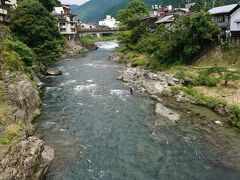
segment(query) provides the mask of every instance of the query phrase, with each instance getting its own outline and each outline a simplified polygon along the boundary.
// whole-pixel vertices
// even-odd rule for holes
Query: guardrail
[[[78,29],[79,32],[115,32],[119,29],[97,29],[94,28],[90,29]]]

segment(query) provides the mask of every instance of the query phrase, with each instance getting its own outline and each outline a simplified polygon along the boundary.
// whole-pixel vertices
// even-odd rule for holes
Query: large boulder
[[[180,120],[180,115],[173,111],[167,108],[160,103],[157,103],[155,107],[155,113],[158,115],[168,118],[171,122],[176,123]]]
[[[40,107],[39,109],[41,102],[39,92],[37,86],[35,86],[31,80],[27,75],[23,74],[13,74],[7,73],[4,75],[4,79],[6,86],[6,88],[8,103],[10,107],[10,111],[8,115],[8,119],[13,122],[21,123],[27,121],[31,121],[40,114]]]
[[[153,80],[148,79],[145,79],[141,80],[141,83],[144,88],[145,88],[148,93],[152,95],[155,94],[162,94],[162,93],[167,85],[168,84],[165,84],[161,82]]]
[[[46,71],[46,75],[55,76],[62,75],[62,71],[58,68],[48,68]]]
[[[132,83],[145,75],[147,71],[139,68],[133,68],[129,67],[125,69],[121,72],[121,77],[124,82],[127,82]]]
[[[31,137],[26,138],[28,139],[22,141],[16,145],[10,148],[9,152],[5,158],[0,162],[0,180],[30,180],[30,179],[34,180],[41,179],[47,168],[53,159],[54,157],[54,152],[51,148],[43,146],[43,141],[33,136]]]
[[[112,54],[108,55],[108,60],[116,62],[119,62],[122,55],[119,53],[110,53]]]

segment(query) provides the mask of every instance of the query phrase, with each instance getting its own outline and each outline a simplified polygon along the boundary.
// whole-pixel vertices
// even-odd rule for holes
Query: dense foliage
[[[143,3],[138,0],[134,0],[124,9],[120,10],[117,16],[117,18],[120,22],[120,30],[124,30],[125,31],[118,34],[119,38],[121,41],[120,43],[125,45],[126,47],[130,49],[134,49],[136,44],[146,31],[146,27],[138,20],[141,18],[147,13],[147,9]]]
[[[36,0],[22,0],[16,9],[12,11],[10,16],[11,22],[11,29],[16,37],[21,41],[26,44],[31,48],[32,48],[37,55],[37,59],[44,62],[51,60],[57,57],[59,50],[59,46],[62,41],[63,40],[58,31],[57,23],[55,19],[43,6],[43,5]]]
[[[53,9],[54,8],[52,7],[61,6],[61,2],[57,0],[39,0],[47,10],[51,12]]]
[[[210,16],[207,12],[203,11],[196,13],[191,16],[175,16],[175,20],[173,24],[170,28],[165,26],[159,26],[155,33],[146,32],[146,28],[141,27],[144,25],[135,22],[133,23],[131,19],[126,18],[126,14],[127,15],[135,17],[142,16],[143,12],[139,13],[137,12],[132,12],[128,9],[130,9],[137,6],[137,4],[142,5],[142,3],[138,1],[134,1],[135,4],[131,4],[126,8],[120,11],[118,15],[119,20],[122,20],[121,28],[127,27],[127,31],[119,33],[119,38],[121,46],[126,47],[125,49],[137,52],[141,54],[148,54],[150,58],[149,65],[153,68],[157,68],[164,65],[168,65],[184,63],[190,63],[204,50],[208,47],[215,43],[218,36],[220,32],[217,26],[212,23]],[[134,34],[135,30],[140,28],[140,26],[142,31],[138,35]]]
[[[195,4],[190,8],[190,11],[193,12],[200,12],[202,10],[207,10],[208,5],[206,0],[196,0]]]
[[[29,62],[29,59],[34,60],[35,55],[32,50],[23,43],[18,41],[18,40],[13,38],[11,32],[9,28],[3,25],[0,25],[0,30],[1,28],[0,35],[0,50],[1,48],[0,55],[0,72],[4,72],[4,70],[12,70],[14,71],[23,70],[24,64],[24,62],[27,63]]]

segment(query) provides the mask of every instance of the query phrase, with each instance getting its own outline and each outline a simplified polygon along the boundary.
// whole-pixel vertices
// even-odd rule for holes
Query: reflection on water
[[[54,65],[63,69],[63,75],[49,78],[46,82],[47,86],[43,98],[43,111],[37,125],[37,135],[55,149],[56,157],[44,179],[69,180],[88,180],[92,179],[121,180],[135,179],[140,180],[173,179],[239,179],[240,176],[236,170],[239,165],[239,133],[228,128],[222,133],[223,129],[216,129],[212,123],[219,117],[204,108],[189,107],[187,114],[181,105],[168,102],[168,106],[183,114],[181,123],[177,125],[167,124],[164,118],[156,118],[153,112],[154,102],[146,97],[136,94],[131,96],[128,92],[128,87],[123,86],[121,82],[116,80],[118,68],[113,62],[106,60],[107,55],[111,52],[111,48],[115,47],[116,43],[109,42],[102,44],[100,49],[89,53],[86,57],[58,62]],[[208,114],[205,121],[201,114]]]

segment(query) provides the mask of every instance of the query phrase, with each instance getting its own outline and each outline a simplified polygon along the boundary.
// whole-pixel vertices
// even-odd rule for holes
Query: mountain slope
[[[93,23],[98,21],[103,18],[108,14],[115,16],[118,11],[126,6],[131,0],[91,0],[86,3],[82,5],[77,7],[76,5],[71,6],[72,10],[73,13],[77,15],[82,21],[87,22]],[[163,6],[170,5],[170,3],[174,7],[183,7],[185,2],[185,0],[141,0],[149,7],[154,4],[160,4]],[[239,0],[225,0],[225,3],[228,4],[239,2]],[[209,0],[210,2],[213,0]],[[193,3],[194,0],[192,0]]]
[[[73,13],[78,15],[79,18],[85,22],[96,22],[103,18],[107,14],[115,15],[118,10],[125,7],[130,1],[131,0],[90,0],[90,1],[82,5],[81,5],[77,10],[75,6],[73,10],[72,8]],[[147,3],[146,4],[150,5],[155,4],[159,2],[159,0],[143,0]]]

